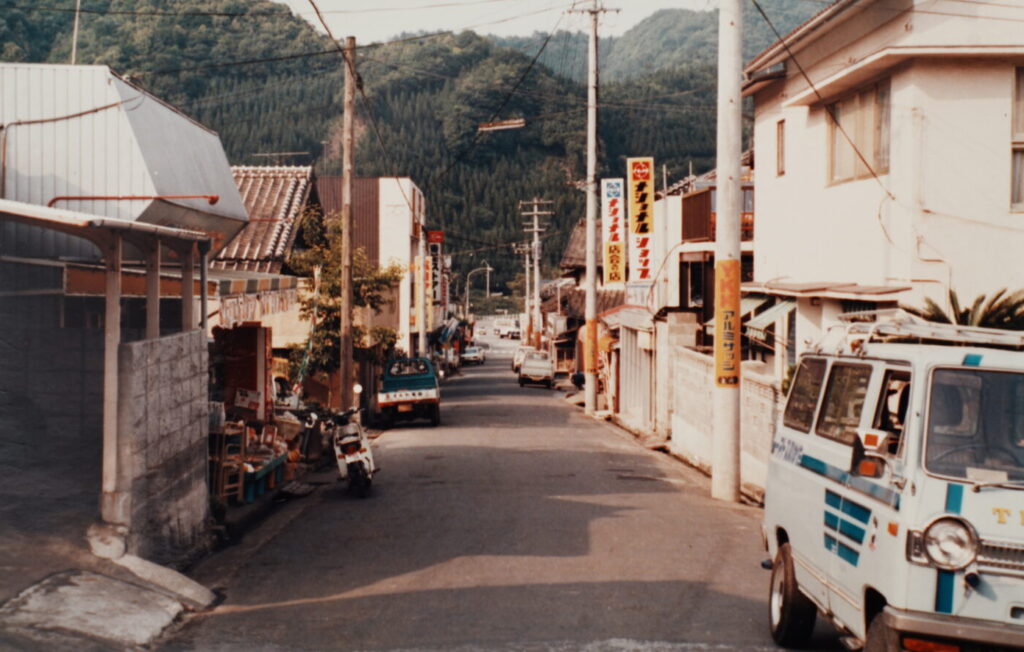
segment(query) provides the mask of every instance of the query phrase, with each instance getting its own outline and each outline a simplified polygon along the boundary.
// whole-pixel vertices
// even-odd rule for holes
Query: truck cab
[[[835,624],[848,647],[875,650],[932,649],[953,650],[1024,649],[1024,334],[925,322],[902,311],[853,314],[800,358],[773,441],[765,495],[764,536],[772,567],[769,616],[772,637],[785,648],[804,645],[819,614]]]

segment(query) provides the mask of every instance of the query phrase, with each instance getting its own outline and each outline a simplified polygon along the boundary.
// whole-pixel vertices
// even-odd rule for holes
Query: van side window
[[[826,367],[826,360],[805,358],[801,361],[796,373],[785,410],[783,420],[785,426],[805,433],[810,431]]]
[[[911,377],[909,371],[895,370],[887,370],[882,385],[875,417],[872,428],[890,433],[888,444],[888,452],[895,455],[898,451],[903,437],[908,410]]]
[[[860,424],[861,413],[865,400],[872,369],[870,365],[834,364],[831,371],[816,432],[822,436],[851,446],[857,436],[856,431]]]

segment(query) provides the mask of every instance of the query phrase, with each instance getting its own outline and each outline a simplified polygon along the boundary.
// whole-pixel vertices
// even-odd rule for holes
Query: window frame
[[[892,108],[891,95],[891,80],[887,77],[859,87],[824,105],[828,127],[828,149],[827,186],[888,174],[890,169]],[[849,166],[850,172],[840,172],[837,168]],[[869,164],[867,167],[858,155],[858,150]],[[838,160],[841,154],[845,160]]]
[[[871,364],[837,361],[829,369],[827,381],[821,394],[814,431],[816,435],[834,442],[848,446],[852,446],[857,436],[856,430],[862,427],[866,410],[869,404],[871,385],[875,367]],[[857,417],[858,422],[852,433],[844,431],[841,436],[836,436],[830,433],[822,431],[827,411],[827,407],[835,378],[836,370],[844,368],[866,370],[866,382],[864,386],[864,392]]]
[[[783,411],[782,418],[783,426],[806,434],[810,432],[815,423],[822,399],[822,390],[829,372],[828,359],[813,357],[803,357],[797,363],[794,375]],[[810,411],[806,424],[791,422],[789,414],[791,405],[799,382],[802,378],[801,371],[807,363],[821,364],[821,373],[817,381],[816,395],[814,404]]]
[[[776,176],[785,176],[785,119],[781,119],[776,122]]]
[[[1024,66],[1018,66],[1014,68],[1013,92],[1011,96],[1010,176],[1010,212],[1024,212]],[[1021,181],[1016,184],[1014,179],[1019,176]]]

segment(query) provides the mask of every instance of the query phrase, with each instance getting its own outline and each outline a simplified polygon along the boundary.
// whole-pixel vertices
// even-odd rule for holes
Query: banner
[[[652,263],[652,255],[654,232],[654,210],[653,157],[627,158],[627,171],[630,239],[629,244],[629,282],[653,283],[654,270]]]
[[[602,211],[603,277],[604,287],[621,288],[626,283],[626,228],[624,212],[624,179],[603,179],[601,183]]]

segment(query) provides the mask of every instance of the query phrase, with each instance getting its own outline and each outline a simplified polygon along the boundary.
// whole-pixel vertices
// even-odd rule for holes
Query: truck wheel
[[[434,405],[431,411],[430,422],[432,427],[436,427],[440,425],[441,421],[441,417],[439,405]]]
[[[813,631],[816,615],[816,606],[798,589],[789,543],[785,543],[780,546],[772,569],[769,608],[771,634],[776,643],[785,648],[801,647],[808,641]]]
[[[864,652],[885,652],[900,649],[898,632],[894,631],[884,622],[883,611],[879,611],[872,619],[867,632],[865,647],[863,648]]]

